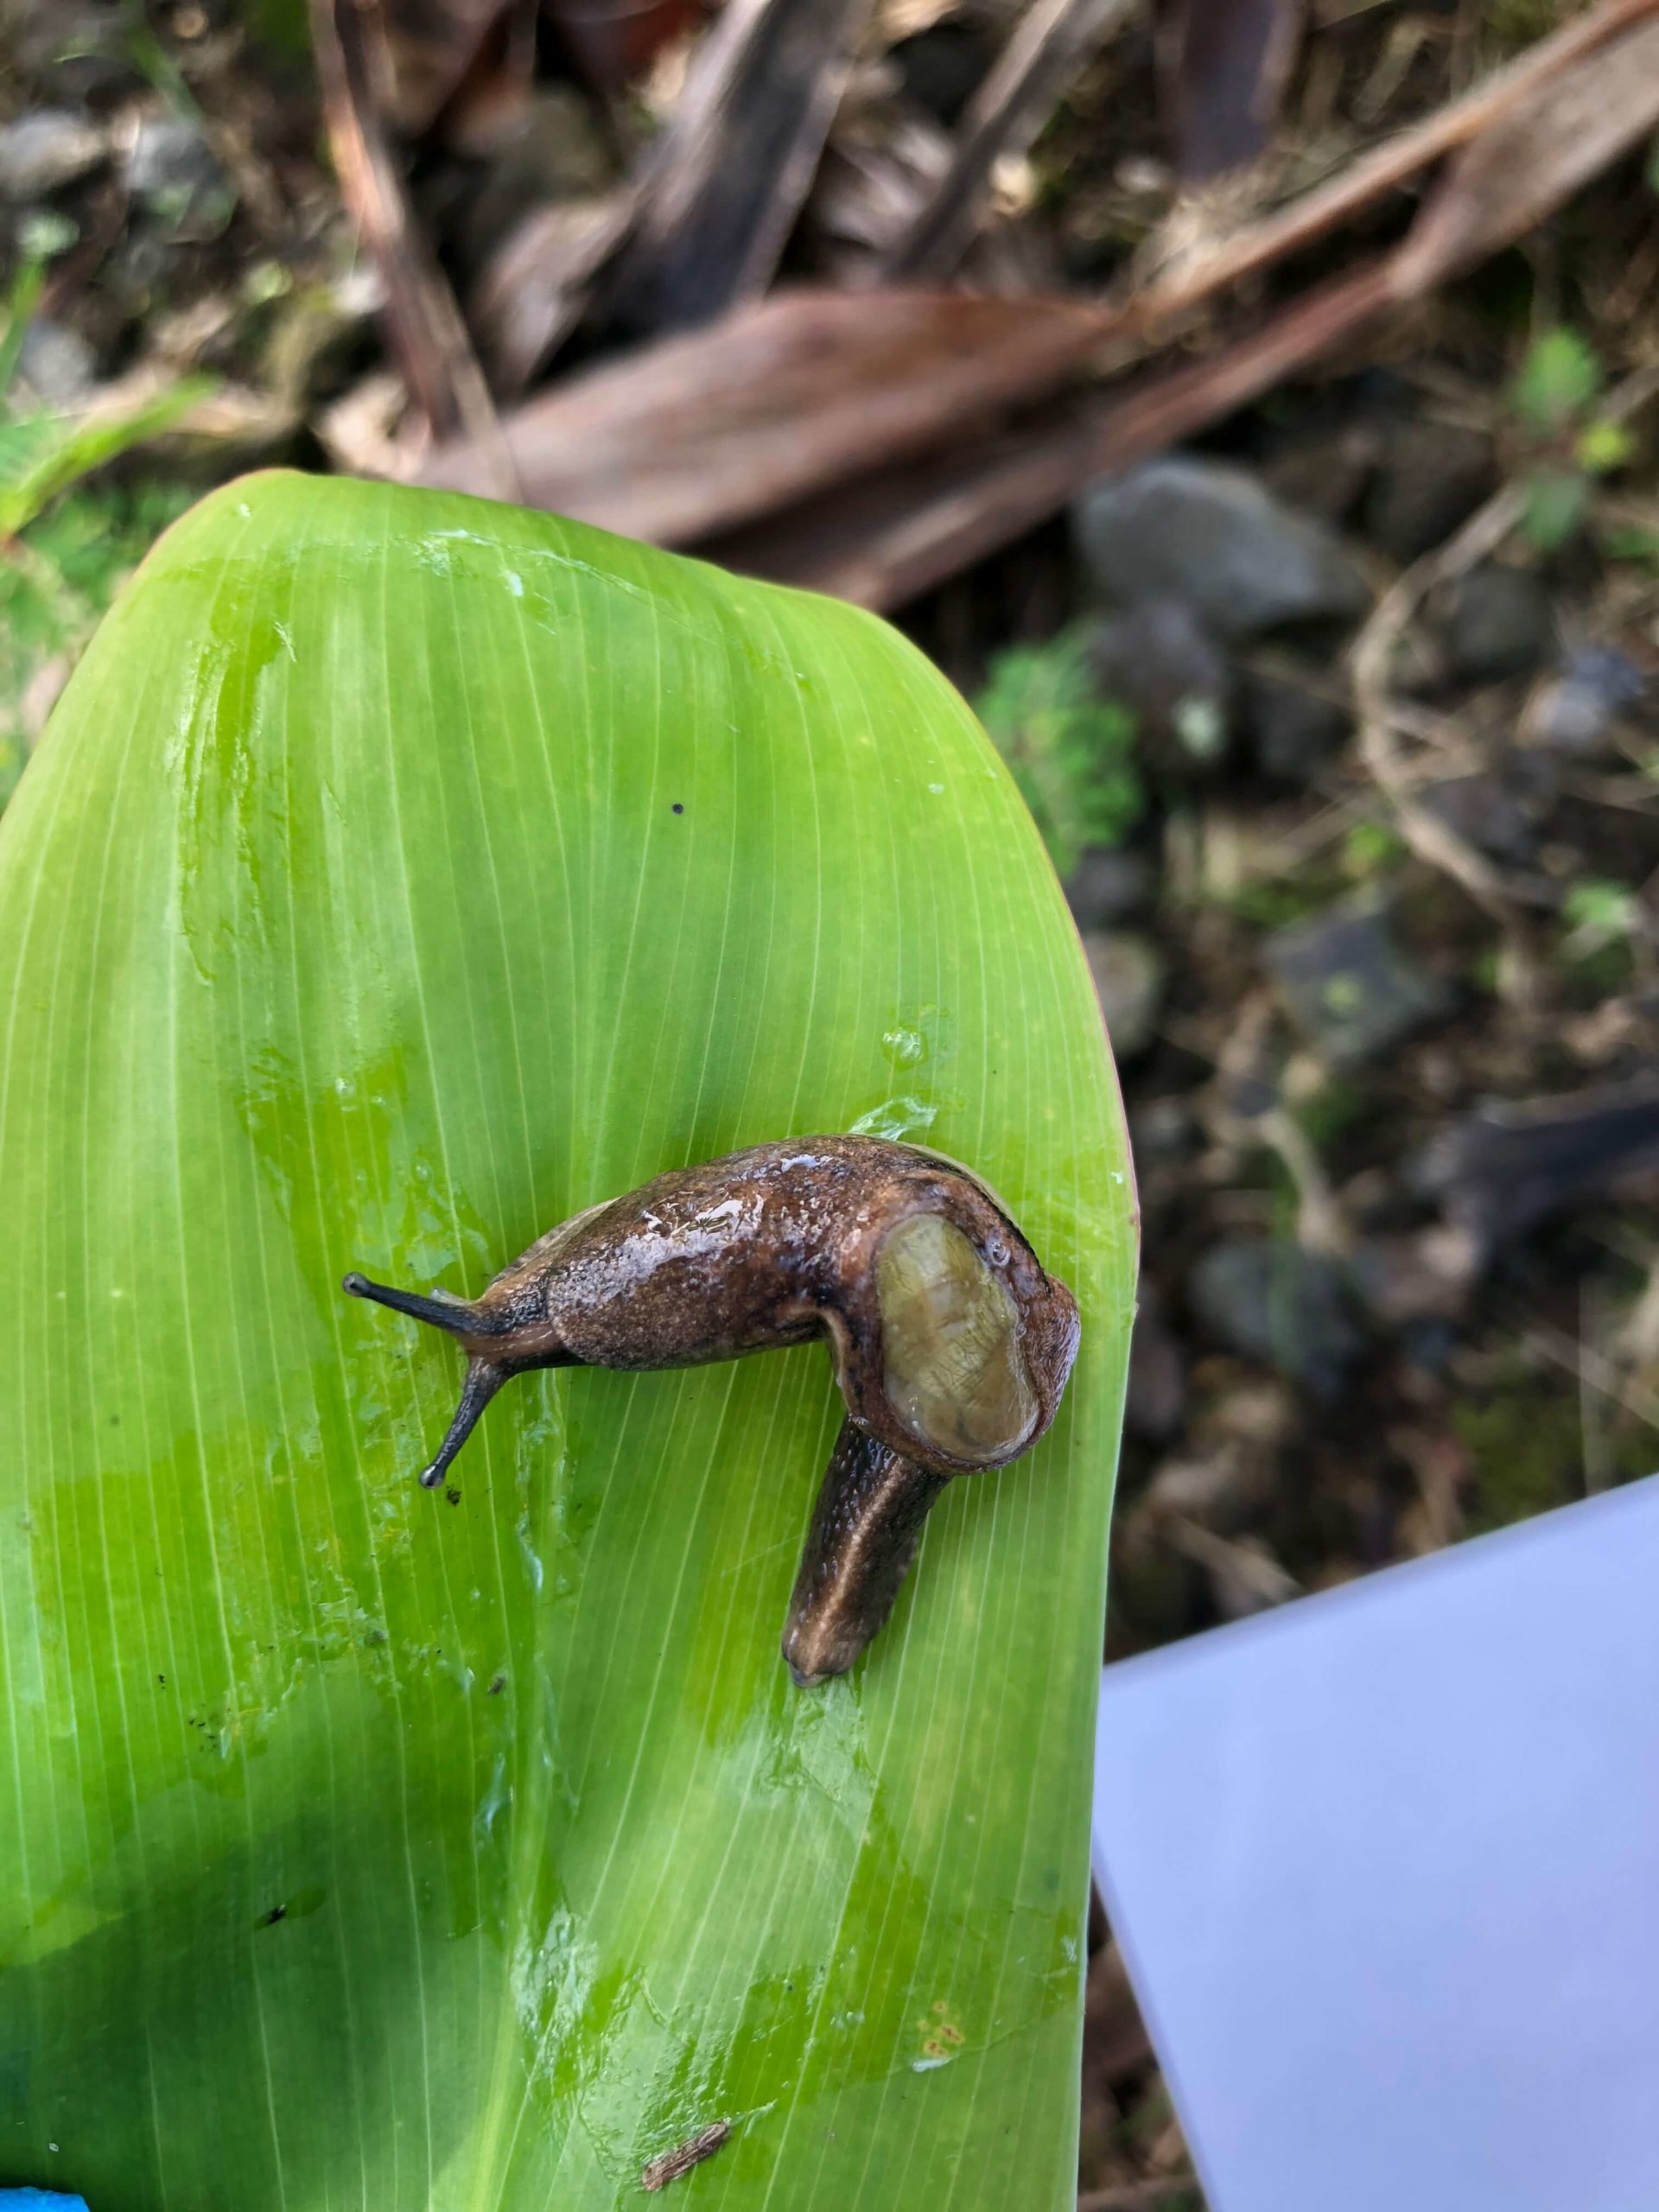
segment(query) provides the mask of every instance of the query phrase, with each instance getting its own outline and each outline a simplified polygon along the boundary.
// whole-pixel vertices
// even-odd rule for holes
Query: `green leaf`
[[[1659,571],[1659,531],[1649,525],[1609,521],[1596,532],[1599,550],[1607,560],[1631,563],[1651,573]]]
[[[1562,916],[1571,932],[1570,947],[1574,951],[1590,950],[1630,934],[1640,912],[1637,896],[1629,887],[1615,880],[1590,877],[1569,886],[1562,903]]]
[[[24,258],[10,280],[5,303],[5,326],[0,335],[0,419],[3,419],[6,399],[16,375],[23,343],[45,284],[45,270],[42,258]]]
[[[1605,418],[1590,423],[1580,434],[1574,445],[1574,457],[1582,469],[1593,475],[1608,474],[1627,465],[1636,452],[1635,433],[1624,423]]]
[[[77,418],[41,413],[0,427],[0,535],[9,536],[24,528],[56,497],[96,469],[170,427],[217,387],[213,378],[187,378],[126,403]]]
[[[1558,432],[1571,423],[1595,397],[1602,387],[1603,372],[1598,354],[1580,333],[1570,327],[1560,327],[1542,334],[1532,344],[1512,388],[1511,401],[1518,417],[1531,428],[1544,432]]]
[[[1564,544],[1577,532],[1583,521],[1589,495],[1588,479],[1577,469],[1537,469],[1525,478],[1522,527],[1529,541],[1541,551],[1554,551]]]
[[[1058,2212],[1074,2195],[1087,1815],[1109,1508],[1132,1296],[1134,1219],[1122,1122],[1086,969],[1039,840],[981,729],[938,674],[877,620],[540,516],[456,497],[270,474],[216,494],[166,535],[99,632],[0,825],[0,2178],[83,2190],[97,2212],[591,2212],[636,2203],[644,2162],[723,2119],[732,2139],[676,2188],[688,2208]],[[543,1228],[664,1168],[771,1137],[865,1124],[930,1141],[988,1176],[1082,1306],[1083,1351],[1056,1428],[1025,1461],[950,1486],[890,1624],[850,1676],[799,1693],[778,1652],[786,1598],[839,1407],[818,1346],[686,1373],[531,1375],[502,1393],[460,1465],[457,1505],[413,1481],[454,1402],[459,1360],[428,1332],[340,1294],[345,1268],[470,1293]]]
[[[9,798],[25,751],[24,699],[44,664],[61,655],[67,664],[83,649],[101,613],[162,528],[182,512],[193,495],[181,485],[139,481],[112,483],[106,480],[79,489],[58,501],[13,542],[0,565],[0,807]]]

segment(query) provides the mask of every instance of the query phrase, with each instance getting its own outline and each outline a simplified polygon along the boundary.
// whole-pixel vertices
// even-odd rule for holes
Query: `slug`
[[[537,1368],[587,1366],[631,1370],[686,1368],[824,1338],[847,1412],[820,1490],[789,1611],[782,1649],[798,1686],[813,1686],[848,1669],[887,1619],[915,1551],[927,1510],[951,1476],[1001,1466],[1023,1453],[1052,1422],[1075,1358],[1080,1324],[1070,1290],[1048,1274],[1006,1209],[975,1175],[938,1154],[871,1136],[832,1135],[767,1143],[665,1174],[552,1228],[472,1300],[391,1289],[350,1273],[343,1288],[447,1331],[467,1355],[464,1386],[448,1432],[420,1481],[438,1486],[491,1398],[510,1377]]]

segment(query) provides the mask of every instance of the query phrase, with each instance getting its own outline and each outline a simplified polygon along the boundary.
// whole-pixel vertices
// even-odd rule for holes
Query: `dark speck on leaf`
[[[453,1506],[461,1503],[461,1494],[457,1487],[450,1486],[446,1489],[445,1495],[447,1501]]]
[[[493,1696],[501,1694],[505,1684],[505,1677],[504,1674],[497,1674],[488,1686],[487,1694]]]
[[[257,1925],[261,1927],[273,1926],[286,1917],[287,1908],[284,1904],[279,1904],[260,1916]]]
[[[673,803],[671,811],[677,816],[683,815],[684,811],[683,803]]]

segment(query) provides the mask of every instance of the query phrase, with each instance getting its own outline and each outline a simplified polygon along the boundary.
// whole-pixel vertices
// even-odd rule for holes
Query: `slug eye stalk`
[[[447,1332],[467,1355],[463,1389],[448,1433],[420,1481],[436,1487],[503,1382],[534,1368],[583,1365],[634,1370],[695,1366],[824,1337],[848,1412],[818,1497],[789,1613],[783,1651],[798,1685],[816,1684],[848,1669],[889,1616],[933,1500],[952,1476],[1003,1465],[1028,1449],[1053,1421],[1076,1354],[1079,1320],[1069,1290],[1046,1273],[1001,1203],[968,1171],[935,1154],[874,1138],[835,1135],[767,1144],[668,1174],[556,1227],[498,1275],[475,1301],[392,1288],[350,1273],[342,1287]]]

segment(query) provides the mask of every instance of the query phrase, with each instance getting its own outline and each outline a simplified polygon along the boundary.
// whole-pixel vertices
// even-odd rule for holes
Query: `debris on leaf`
[[[729,2122],[721,2120],[710,2124],[685,2142],[649,2161],[639,2175],[640,2186],[648,2192],[658,2192],[714,2155],[728,2141],[732,2132]]]

